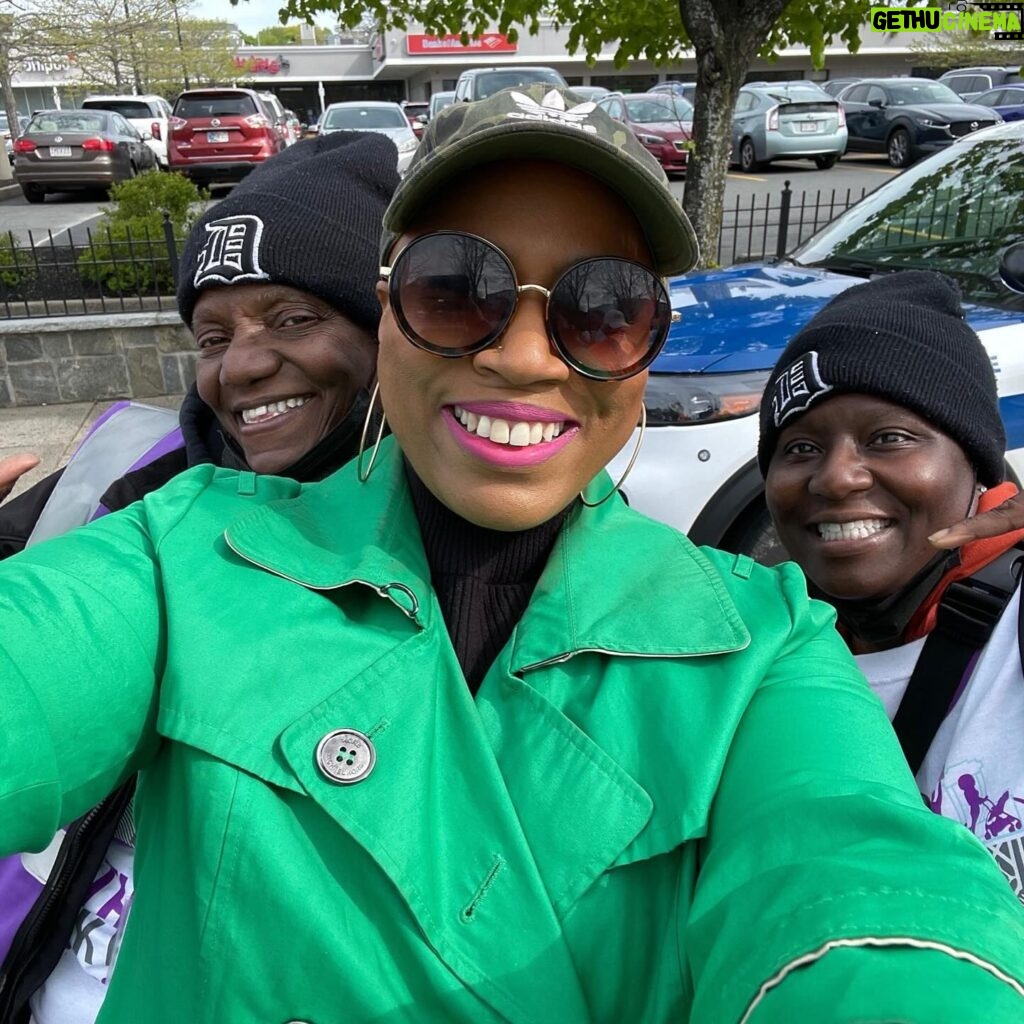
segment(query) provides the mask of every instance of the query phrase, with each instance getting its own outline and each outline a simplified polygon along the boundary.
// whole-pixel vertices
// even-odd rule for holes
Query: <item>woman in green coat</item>
[[[559,91],[532,87],[451,108],[434,121],[385,218],[378,397],[394,435],[382,442],[371,417],[361,458],[318,485],[200,466],[134,506],[0,565],[0,848],[36,847],[130,773],[138,770],[136,894],[100,1023],[577,1022],[1007,1021],[1024,1019],[1024,933],[1020,908],[978,842],[922,806],[885,717],[834,631],[831,611],[808,601],[799,572],[692,547],[684,537],[625,508],[602,468],[641,421],[646,368],[661,346],[672,314],[660,277],[693,264],[693,236],[655,161],[604,113]]]

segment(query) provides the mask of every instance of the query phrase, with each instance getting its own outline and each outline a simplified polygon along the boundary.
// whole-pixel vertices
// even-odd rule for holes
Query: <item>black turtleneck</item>
[[[496,657],[522,617],[572,504],[548,521],[525,531],[507,532],[480,527],[465,520],[439,501],[406,463],[405,468],[434,588],[453,647],[471,691],[475,694]]]

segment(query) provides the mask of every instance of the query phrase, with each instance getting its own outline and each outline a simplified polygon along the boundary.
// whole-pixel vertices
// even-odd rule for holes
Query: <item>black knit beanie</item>
[[[379,133],[344,131],[302,140],[258,166],[221,201],[207,210],[190,232],[181,259],[177,297],[180,316],[189,327],[201,289],[262,280],[289,285],[318,297],[376,336],[381,310],[374,290],[379,276],[378,252],[383,213],[397,185],[397,151],[392,141]]]
[[[758,460],[762,475],[766,475],[780,432],[822,398],[845,393],[873,395],[914,411],[958,443],[977,472],[979,482],[991,486],[1003,481],[1006,436],[999,412],[996,381],[988,355],[976,333],[965,321],[956,284],[939,273],[905,270],[849,288],[831,300],[787,345],[770,377],[761,403]]]

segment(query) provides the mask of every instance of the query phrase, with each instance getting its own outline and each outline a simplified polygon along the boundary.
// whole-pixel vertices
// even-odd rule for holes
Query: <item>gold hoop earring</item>
[[[601,505],[619,490],[633,469],[641,449],[645,433],[647,422],[646,406],[642,404],[641,411],[640,432],[632,454],[624,472],[609,492],[596,502],[589,502],[581,491],[579,496],[582,503],[589,508],[595,508]]]
[[[357,460],[357,475],[360,483],[364,483],[369,479],[376,460],[386,423],[386,418],[382,408],[380,424],[374,444],[369,464],[364,473],[363,466],[364,451],[368,433],[379,391],[379,380],[375,385],[370,400],[360,439]]]

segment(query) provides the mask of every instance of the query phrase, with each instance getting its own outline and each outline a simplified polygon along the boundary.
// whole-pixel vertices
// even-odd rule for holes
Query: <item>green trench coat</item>
[[[129,509],[3,563],[0,576],[0,848],[33,849],[138,769],[136,896],[101,1020],[104,1024],[442,1022],[767,1022],[1024,1020],[1024,933],[1020,910],[995,865],[966,831],[924,809],[879,705],[855,670],[824,606],[809,602],[796,569],[764,570],[745,558],[695,549],[684,537],[614,502],[572,513],[526,613],[473,700],[464,682],[435,600],[398,454],[388,441],[372,479],[360,486],[351,465],[317,486],[200,466]],[[341,786],[320,772],[317,749],[324,735],[348,727],[370,736],[377,764],[362,782]]]

